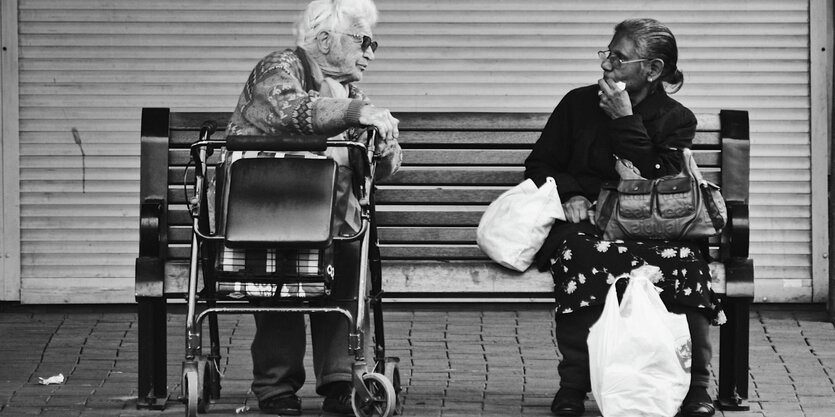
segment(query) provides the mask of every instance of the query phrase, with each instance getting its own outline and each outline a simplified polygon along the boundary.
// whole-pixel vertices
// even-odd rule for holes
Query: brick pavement
[[[389,355],[400,357],[405,397],[405,416],[550,416],[549,405],[558,383],[556,368],[559,358],[552,331],[553,314],[547,305],[469,305],[388,305],[385,314]],[[0,370],[0,416],[154,416],[183,415],[184,406],[178,402],[180,365],[183,353],[182,315],[169,315],[169,358],[168,375],[170,398],[165,411],[136,410],[136,319],[132,306],[5,306],[0,312],[0,354],[4,360]],[[835,415],[835,330],[821,305],[757,305],[750,316],[751,332],[751,412],[725,412],[724,416],[814,417]],[[249,391],[250,366],[249,345],[255,327],[248,316],[222,316],[221,325],[223,385],[222,398],[210,410],[208,415],[235,415],[236,408],[249,407],[248,415],[258,415],[257,402]],[[304,415],[320,415],[320,402],[309,381],[299,394],[303,397]],[[38,385],[38,378],[62,373],[67,379],[62,385]],[[600,415],[592,399],[587,401],[587,417]],[[712,332],[715,344],[718,332]]]

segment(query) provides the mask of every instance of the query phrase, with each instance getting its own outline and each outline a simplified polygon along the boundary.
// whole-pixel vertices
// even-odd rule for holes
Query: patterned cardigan
[[[227,129],[227,135],[249,135],[290,133],[299,135],[324,134],[330,136],[343,136],[348,140],[357,141],[364,138],[366,130],[359,124],[359,115],[362,107],[370,104],[368,97],[353,84],[347,84],[348,98],[337,98],[323,97],[319,92],[324,78],[317,64],[309,59],[303,49],[292,50],[276,51],[263,58],[252,71],[244,87]],[[359,213],[359,203],[356,196],[351,160],[333,155],[339,164],[336,204],[337,216],[334,226],[338,233],[343,234],[358,230],[360,222]],[[402,150],[394,139],[390,144],[390,152],[377,162],[376,177],[380,179],[390,176],[398,169],[402,158]],[[218,207],[220,213],[215,213],[214,198],[210,196],[210,216],[215,219],[215,214],[222,215],[223,207]],[[210,187],[210,193],[214,195],[215,187]],[[325,152],[330,155],[332,150]]]
[[[257,64],[251,73],[240,96],[238,104],[230,120],[227,131],[231,135],[277,134],[283,132],[298,134],[320,134],[337,135],[344,132],[348,140],[357,140],[366,132],[359,124],[360,108],[370,104],[368,97],[353,84],[348,84],[348,99],[322,97],[319,93],[323,76],[317,65],[308,58],[303,49],[293,50],[276,51],[268,55]],[[399,167],[401,152],[399,145],[393,142],[394,151],[377,164],[377,178],[384,178],[394,173]]]

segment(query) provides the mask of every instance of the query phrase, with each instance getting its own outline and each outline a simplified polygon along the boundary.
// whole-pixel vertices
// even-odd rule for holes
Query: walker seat
[[[225,245],[231,248],[285,247],[290,248],[322,248],[330,245],[332,238],[332,225],[334,209],[337,166],[332,159],[320,159],[286,156],[282,158],[245,158],[235,160],[231,165],[227,182],[229,191],[225,216]]]
[[[337,165],[332,159],[306,155],[264,154],[248,155],[236,152],[225,179],[223,192],[225,209],[221,217],[221,230],[225,231],[216,266],[217,276],[216,291],[218,295],[237,299],[250,298],[298,298],[316,297],[329,294],[334,272],[332,251],[331,247]]]

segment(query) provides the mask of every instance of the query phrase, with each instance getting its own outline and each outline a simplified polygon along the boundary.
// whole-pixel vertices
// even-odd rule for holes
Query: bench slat
[[[488,204],[493,201],[502,193],[512,187],[509,186],[380,186],[375,195],[375,199],[378,205],[395,204],[407,204],[433,202],[439,204]],[[182,184],[170,184],[168,191],[168,204],[183,204],[194,195],[191,187],[187,187],[188,198],[184,193]]]
[[[505,130],[509,131],[518,130],[540,131],[544,128],[550,113],[501,113],[457,112],[453,113],[441,112],[414,112],[406,113],[400,112],[394,114],[400,121],[405,130]],[[169,125],[171,130],[198,130],[204,121],[213,119],[221,129],[227,125],[231,114],[227,112],[175,112],[170,112]],[[699,131],[720,131],[720,126],[719,114],[696,113]]]
[[[399,142],[404,149],[411,149],[433,147],[476,148],[482,147],[505,148],[523,147],[529,150],[540,137],[540,131],[528,132],[509,132],[461,131],[411,131],[406,127],[401,127],[401,134]],[[694,138],[693,149],[718,149],[721,144],[721,139],[718,131],[697,131]]]
[[[170,131],[169,142],[169,148],[187,148],[199,138],[199,127],[188,130],[174,130]],[[211,137],[213,140],[222,139],[226,137],[224,126],[221,126]]]
[[[451,117],[450,113],[436,112],[422,112],[418,113],[394,113],[405,130],[453,130],[518,131],[522,130],[541,131],[547,122],[550,113],[489,113],[457,112]],[[720,123],[718,114],[697,114],[698,130],[703,131],[719,131]]]
[[[199,130],[204,122],[208,120],[215,121],[219,129],[225,129],[231,116],[231,112],[181,112],[171,111],[169,118],[169,129],[174,130]]]
[[[409,245],[381,244],[380,248],[382,260],[406,260],[410,261],[421,260],[432,260],[450,262],[458,260],[480,260],[484,262],[491,262],[475,244],[461,244],[455,245],[451,244],[441,245]],[[166,255],[170,261],[182,260],[187,262],[190,252],[190,246],[186,243],[168,245]],[[718,259],[718,248],[710,247],[709,252],[714,259]]]
[[[512,187],[509,186],[409,186],[380,186],[375,195],[377,205],[396,204],[417,204],[431,202],[438,204],[488,204],[493,201],[504,192]]]
[[[423,165],[435,165],[454,166],[477,165],[523,166],[531,151],[526,149],[514,150],[486,150],[470,149],[466,150],[448,149],[436,150],[426,149],[409,150],[402,163],[406,166]],[[703,167],[718,166],[721,162],[720,153],[715,151],[694,151],[693,156],[698,166]]]
[[[392,177],[380,182],[380,184],[444,185],[516,185],[524,179],[524,167],[477,167],[473,166],[463,167],[455,167],[433,166],[416,167],[404,166]]]
[[[184,179],[184,173],[186,170],[186,166],[169,166],[168,175],[168,181],[169,185],[182,186],[185,179],[185,184],[193,184],[195,179],[194,172],[194,167],[192,166],[189,167],[188,172]],[[208,168],[209,177],[214,176],[215,167],[210,165]]]
[[[401,135],[399,141],[402,147],[407,150],[411,149],[435,147],[458,148],[519,148],[530,149],[540,136],[541,131],[464,131],[460,130],[450,131],[412,131],[407,127],[401,125]],[[718,131],[700,131],[696,132],[693,143],[693,149],[710,149],[719,148],[721,144],[721,139]],[[176,130],[170,132],[169,144],[170,148],[186,148],[198,138],[199,130]],[[225,130],[218,130],[211,137],[215,139],[225,138]]]
[[[407,151],[403,162],[404,166],[427,165],[461,166],[468,165],[499,165],[522,166],[530,153],[530,149],[412,149]],[[721,155],[718,150],[695,150],[693,154],[695,162],[701,167],[719,166],[721,162]],[[184,166],[190,163],[191,158],[189,150],[185,149],[169,149],[169,166]],[[208,159],[209,165],[215,165],[220,162],[220,152],[214,152]]]
[[[420,112],[418,113],[395,113],[394,116],[398,118],[404,129],[413,130],[482,130],[489,131],[493,130],[510,131],[540,131],[546,124],[549,114],[545,113],[493,113],[455,112],[452,118],[450,113],[438,112]]]
[[[402,245],[419,244],[424,246],[431,245],[456,245],[460,244],[473,245],[476,241],[476,226],[379,226],[378,231],[378,236],[381,243],[388,245]],[[168,237],[169,245],[175,245],[189,246],[191,239],[191,228],[186,225],[170,227]],[[718,238],[710,238],[710,244],[715,247],[718,245]],[[187,257],[189,253],[185,252],[178,257]]]
[[[476,241],[476,227],[398,227],[378,226],[378,235],[380,242],[385,242],[385,244],[411,242],[420,242],[424,244],[442,243],[446,244],[453,243],[465,243],[470,244]]]
[[[392,177],[380,182],[381,185],[463,185],[467,184],[474,185],[516,185],[524,179],[524,167],[480,167],[474,166],[462,167],[429,166],[417,167],[405,166]],[[721,185],[721,177],[717,168],[705,167],[701,170],[705,179]]]
[[[380,206],[377,210],[378,225],[398,225],[407,226],[420,225],[443,226],[476,226],[487,205],[477,206],[425,206]],[[176,225],[191,225],[191,220],[188,208],[183,204],[168,204],[168,221],[169,227]]]

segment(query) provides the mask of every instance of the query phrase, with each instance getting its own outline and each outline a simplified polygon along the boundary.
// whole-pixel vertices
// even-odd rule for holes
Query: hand
[[[396,151],[399,146],[396,139],[386,139],[380,134],[375,135],[374,152],[377,155],[381,158],[385,158],[389,156]]]
[[[591,204],[589,200],[582,196],[579,195],[571,197],[566,203],[563,203],[563,207],[567,221],[571,223],[577,223],[589,219],[589,215]]]
[[[399,138],[399,132],[398,128],[399,120],[392,116],[388,109],[378,108],[372,105],[365,105],[360,109],[359,122],[365,126],[371,126],[377,129],[379,139],[388,140]]]
[[[617,87],[615,82],[605,78],[597,81],[600,87],[600,99],[599,106],[610,118],[614,119],[630,115],[632,115],[632,108],[631,101],[627,92]]]

